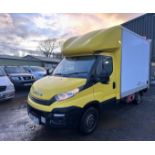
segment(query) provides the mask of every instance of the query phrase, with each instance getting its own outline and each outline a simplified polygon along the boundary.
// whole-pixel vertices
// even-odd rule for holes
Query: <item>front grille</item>
[[[31,76],[23,76],[23,79],[26,80],[33,80],[33,77]]]
[[[6,90],[6,86],[0,86],[0,92],[2,92]]]
[[[56,97],[53,97],[49,100],[44,100],[33,97],[30,95],[30,97],[29,95],[30,99],[36,103],[44,105],[50,105],[56,101],[55,98]]]

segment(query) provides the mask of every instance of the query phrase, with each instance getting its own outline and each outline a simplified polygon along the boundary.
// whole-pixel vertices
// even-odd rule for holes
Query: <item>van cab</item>
[[[48,76],[39,80],[32,85],[28,98],[28,113],[31,119],[36,123],[52,127],[78,127],[82,133],[88,134],[94,131],[97,126],[102,106],[106,103],[115,101],[115,103],[121,100],[138,104],[141,102],[142,95],[149,87],[150,49],[150,42],[130,31],[120,26],[116,26],[105,30],[97,30],[81,36],[68,39],[64,44],[62,50],[63,54],[65,57],[55,69],[52,75]]]
[[[13,86],[13,84],[5,73],[2,67],[0,67],[0,101],[6,100],[14,98],[15,94],[14,84]]]

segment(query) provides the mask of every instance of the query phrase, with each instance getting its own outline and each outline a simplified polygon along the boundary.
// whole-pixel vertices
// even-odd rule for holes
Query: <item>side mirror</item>
[[[47,69],[46,73],[47,75],[51,75],[53,72],[53,70],[49,69]]]
[[[109,76],[105,70],[104,69],[100,75],[98,75],[97,80],[99,82],[106,84],[109,82]]]
[[[48,68],[46,71],[47,76],[48,75],[50,75],[50,72]]]
[[[109,76],[105,75],[101,76],[100,77],[100,82],[105,83],[103,84],[107,84],[109,81]]]

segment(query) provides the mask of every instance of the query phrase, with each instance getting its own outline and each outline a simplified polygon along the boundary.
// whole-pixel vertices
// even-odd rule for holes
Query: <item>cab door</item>
[[[95,71],[96,85],[95,83],[93,87],[94,91],[94,97],[96,101],[102,102],[106,101],[115,97],[115,87],[116,87],[114,74],[113,69],[113,58],[110,56],[103,56],[101,55],[97,64]]]

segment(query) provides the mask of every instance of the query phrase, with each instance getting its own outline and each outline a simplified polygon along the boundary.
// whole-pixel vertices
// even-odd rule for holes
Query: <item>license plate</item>
[[[30,113],[29,112],[29,116],[32,121],[37,124],[39,124],[39,118],[38,118]]]
[[[33,84],[31,83],[28,83],[24,84],[24,86],[31,86]]]

